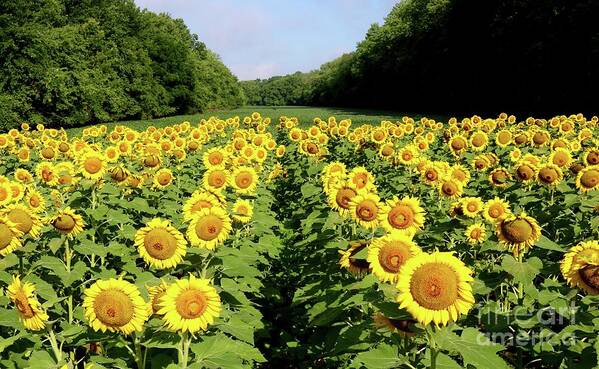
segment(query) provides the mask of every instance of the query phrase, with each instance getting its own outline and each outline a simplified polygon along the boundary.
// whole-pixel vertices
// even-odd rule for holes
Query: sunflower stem
[[[518,298],[521,299],[523,298],[523,284],[522,282],[518,282]],[[522,267],[523,261],[523,255],[521,251],[518,255],[518,261]]]
[[[138,369],[145,369],[145,356],[142,349],[141,341],[139,335],[136,334],[134,339],[135,359]]]
[[[56,337],[53,330],[49,325],[48,327],[48,338],[50,342],[53,352],[57,362],[58,364],[62,359],[62,352],[57,342]]]
[[[438,353],[437,346],[434,337],[434,328],[427,326],[426,329],[427,335],[427,339],[429,344],[430,358],[430,368],[432,369],[436,369],[436,361]]]
[[[188,334],[188,332],[183,332],[181,336],[181,341],[179,351],[179,362],[180,366],[182,369],[186,369],[187,367],[189,353],[189,349],[191,341],[191,339]]]

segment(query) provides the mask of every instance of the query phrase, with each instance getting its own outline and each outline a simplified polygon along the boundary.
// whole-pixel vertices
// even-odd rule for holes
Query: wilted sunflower
[[[465,236],[466,236],[469,243],[475,245],[473,244],[481,243],[485,240],[487,235],[485,227],[482,223],[475,223],[469,226],[468,226],[465,232]]]
[[[173,174],[171,170],[166,168],[162,168],[155,173],[153,179],[153,188],[164,189],[170,185],[173,182],[174,178]]]
[[[599,165],[595,165],[586,167],[579,171],[576,177],[576,187],[582,192],[587,192],[593,190],[599,189]]]
[[[399,232],[399,233],[412,236],[419,230],[421,229],[424,223],[424,217],[425,211],[420,205],[420,200],[415,197],[405,197],[400,200],[396,197],[386,201],[382,208],[381,215],[381,222],[384,229],[389,232]]]
[[[358,240],[356,241],[350,241],[350,247],[346,250],[339,250],[340,255],[341,255],[339,263],[342,268],[344,268],[354,275],[361,276],[369,272],[370,268],[370,265],[367,259],[357,258],[356,255],[369,246],[369,241],[365,240]]]
[[[19,314],[20,320],[27,329],[36,331],[45,328],[45,323],[48,319],[48,316],[37,299],[35,292],[35,287],[32,283],[26,282],[22,282],[18,276],[12,276],[12,283],[7,286],[7,296],[15,305]]]
[[[493,223],[497,222],[503,217],[510,214],[511,212],[509,208],[509,204],[505,201],[495,196],[495,198],[486,202],[483,211],[483,216],[489,221]]]
[[[247,200],[242,199],[238,199],[232,206],[232,219],[241,223],[248,223],[251,219],[253,215],[253,207],[251,202]]]
[[[565,254],[560,266],[562,274],[570,286],[581,288],[591,295],[599,295],[599,241],[585,241],[573,247]]]
[[[540,166],[537,172],[537,178],[538,182],[546,186],[557,186],[563,177],[563,173],[560,167],[554,164],[548,163]]]
[[[245,166],[241,166],[233,170],[231,177],[231,183],[236,192],[240,194],[251,194],[255,193],[258,181],[258,176],[256,172],[253,168]]]
[[[463,192],[463,186],[461,182],[453,178],[448,176],[443,176],[439,182],[438,187],[439,194],[443,197],[448,198],[456,198],[461,196]]]
[[[88,179],[97,180],[101,178],[106,171],[108,165],[106,160],[103,155],[103,154],[96,152],[90,150],[85,153],[79,161],[80,171],[83,176]]]
[[[158,314],[163,315],[163,319],[167,328],[173,331],[187,332],[194,333],[202,330],[206,330],[209,324],[214,324],[214,319],[219,316],[221,308],[221,303],[219,295],[208,279],[197,278],[190,274],[189,279],[181,279],[172,284],[167,288],[166,292],[159,300],[159,304],[160,308]]]
[[[332,187],[332,188],[327,197],[328,202],[331,207],[335,210],[339,212],[342,217],[349,215],[350,203],[355,196],[357,195],[357,191],[348,185],[340,185]]]
[[[18,225],[13,222],[6,216],[0,216],[0,256],[4,256],[12,252],[18,248],[22,245],[20,237],[24,234],[19,230]]]
[[[496,223],[496,233],[500,241],[508,250],[512,251],[514,257],[518,257],[524,253],[538,241],[541,235],[541,229],[537,222],[534,218],[530,217],[523,211],[521,214],[517,216],[512,214],[504,217]]]
[[[476,217],[476,216],[483,208],[483,203],[481,199],[477,197],[465,197],[460,200],[462,212],[465,216],[472,218]]]
[[[59,232],[62,234],[67,235],[68,238],[72,238],[78,234],[83,231],[84,223],[82,217],[74,212],[70,207],[68,207],[60,211],[51,218],[49,223]]]
[[[380,238],[374,239],[368,248],[367,260],[371,267],[373,273],[377,278],[383,282],[396,282],[401,268],[408,260],[421,252],[421,250],[411,238],[405,235],[397,233],[393,233]]]
[[[379,225],[382,207],[379,197],[375,194],[371,193],[361,193],[352,198],[349,204],[349,213],[354,220],[364,227],[370,229],[375,228]]]
[[[2,215],[6,216],[7,219],[13,222],[19,231],[21,231],[23,235],[29,235],[34,238],[38,236],[42,227],[42,223],[37,215],[31,211],[28,207],[20,204],[12,204],[2,210]]]
[[[432,322],[439,326],[458,319],[459,314],[467,314],[470,309],[475,302],[472,292],[472,271],[465,266],[463,262],[448,252],[437,252],[430,254],[422,253],[408,260],[402,267],[399,274],[397,286],[399,293],[397,300],[401,308],[405,308],[420,324],[427,325]]]
[[[218,245],[222,244],[228,237],[231,230],[231,220],[226,210],[219,207],[203,208],[195,215],[190,224],[187,231],[187,237],[192,245],[212,250]]]
[[[172,226],[168,220],[163,220],[158,218],[154,218],[144,227],[138,230],[135,236],[135,243],[141,256],[145,262],[153,266],[158,269],[162,269],[174,267],[182,261],[186,253],[186,248],[187,242],[184,237],[177,229]]]
[[[124,280],[111,278],[107,280],[99,280],[84,291],[84,298],[82,306],[85,311],[85,316],[90,326],[94,331],[111,332],[118,332],[126,334],[130,334],[134,332],[140,332],[149,315],[147,304],[141,297],[140,292],[136,286]]]
[[[214,206],[222,207],[222,203],[220,198],[215,194],[203,189],[201,189],[194,192],[191,196],[184,204],[183,209],[183,213],[184,221],[188,222],[191,221],[197,212],[204,208],[210,208]]]
[[[416,333],[410,328],[417,322],[411,319],[400,319],[388,318],[383,314],[379,312],[374,314],[373,319],[374,323],[377,328],[383,328],[388,330],[391,332],[396,332],[400,335],[406,337],[413,337]]]

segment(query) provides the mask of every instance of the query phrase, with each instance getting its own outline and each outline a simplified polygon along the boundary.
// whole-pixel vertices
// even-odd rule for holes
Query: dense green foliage
[[[144,118],[196,112],[219,108],[240,106],[245,100],[237,80],[216,56],[188,30],[182,20],[175,20],[166,15],[141,10],[130,0],[75,1],[71,0],[0,1],[0,121],[0,130],[14,126],[23,121],[49,123],[54,125],[69,126],[131,118]]]
[[[592,111],[598,96],[596,87],[599,82],[599,25],[596,21],[599,3],[591,0],[566,1],[562,0],[404,0],[395,6],[382,25],[373,25],[353,53],[344,55],[312,72],[243,83],[249,101],[258,104],[286,104],[376,107],[413,110],[491,113],[506,111],[526,113],[542,113]],[[297,80],[304,81],[302,91],[297,91]]]

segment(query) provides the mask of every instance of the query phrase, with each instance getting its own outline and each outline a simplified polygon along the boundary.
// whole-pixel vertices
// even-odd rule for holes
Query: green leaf
[[[537,247],[549,250],[564,252],[565,248],[562,246],[542,235],[541,236],[539,240],[535,245]]]
[[[532,257],[521,263],[514,258],[510,255],[505,255],[502,261],[501,266],[503,270],[512,275],[516,282],[520,282],[524,284],[528,284],[532,282],[534,278],[539,272],[543,265],[542,261],[536,257]]]
[[[218,334],[213,336],[204,336],[201,342],[191,345],[191,349],[195,354],[199,367],[218,368],[243,368],[243,362],[266,362],[259,350],[243,342],[234,340],[222,334]]]
[[[439,330],[435,335],[435,340],[439,347],[452,353],[457,353],[461,355],[465,364],[469,364],[478,369],[510,369],[506,362],[497,355],[497,352],[505,348],[500,345],[492,342],[481,332],[474,328],[467,328],[462,331],[461,337],[447,329]]]
[[[381,344],[369,351],[359,353],[352,362],[352,366],[359,366],[360,363],[367,368],[372,369],[382,369],[393,368],[398,366],[406,361],[403,357],[399,356],[397,347],[386,344]]]

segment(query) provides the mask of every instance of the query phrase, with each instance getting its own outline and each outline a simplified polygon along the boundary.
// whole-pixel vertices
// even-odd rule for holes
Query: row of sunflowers
[[[317,119],[305,126],[295,118],[282,116],[276,123],[256,112],[250,116],[188,122],[160,128],[151,126],[140,132],[121,125],[88,127],[76,137],[65,131],[25,124],[0,136],[3,166],[0,170],[0,279],[5,292],[0,301],[1,364],[10,368],[211,367],[460,367],[495,368],[587,365],[596,364],[599,280],[599,165],[598,119],[577,115],[519,121],[503,113],[495,119],[469,118],[443,123],[424,118],[356,125],[349,120]]]

